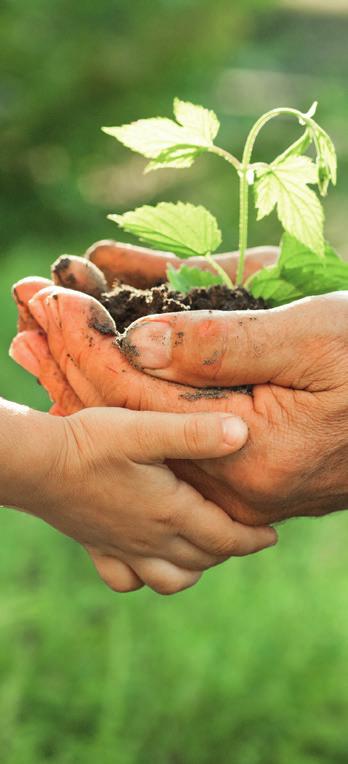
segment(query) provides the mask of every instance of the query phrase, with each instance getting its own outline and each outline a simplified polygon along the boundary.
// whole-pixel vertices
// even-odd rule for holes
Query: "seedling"
[[[271,305],[279,305],[304,296],[348,288],[348,264],[342,261],[324,240],[324,213],[319,196],[326,196],[330,183],[336,185],[337,163],[335,147],[330,137],[314,119],[317,107],[315,102],[307,113],[292,108],[276,108],[263,115],[252,128],[247,138],[241,160],[215,143],[220,124],[215,112],[176,98],[174,102],[174,120],[166,118],[141,119],[130,124],[117,127],[103,127],[104,131],[132,150],[150,159],[144,172],[173,168],[189,168],[202,153],[213,153],[229,163],[238,176],[240,190],[239,257],[236,286],[243,284],[245,255],[248,244],[249,192],[253,186],[257,219],[261,220],[275,210],[284,230],[280,258],[276,266],[262,269],[248,281],[247,287],[254,297],[262,297]],[[187,292],[194,287],[206,287],[216,284],[224,284],[233,289],[234,285],[219,264],[214,256],[222,241],[221,231],[214,216],[203,207],[181,202],[173,203],[162,202],[154,206],[145,205],[121,215],[115,214],[107,216],[126,231],[154,247],[172,252],[185,260],[198,255],[207,258],[215,273],[184,265],[178,270],[170,267],[167,274],[170,285],[178,291]],[[269,121],[282,116],[293,116],[304,130],[300,138],[270,163],[251,161],[257,136]],[[307,154],[309,149],[314,149],[312,157]],[[311,186],[317,187],[318,195]]]

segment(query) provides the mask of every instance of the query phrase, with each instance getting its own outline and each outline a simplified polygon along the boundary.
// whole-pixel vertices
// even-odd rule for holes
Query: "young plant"
[[[275,209],[285,232],[281,247],[281,255],[278,265],[270,269],[263,269],[248,282],[248,289],[254,296],[263,297],[273,304],[281,304],[308,294],[315,294],[348,287],[348,266],[326,245],[324,237],[324,213],[318,196],[310,186],[317,186],[320,196],[326,196],[330,183],[336,185],[337,169],[336,153],[332,140],[314,119],[317,103],[306,113],[290,108],[278,108],[266,113],[253,126],[247,138],[241,160],[214,143],[219,130],[219,120],[213,111],[175,98],[174,103],[174,114],[176,121],[166,118],[143,119],[118,127],[103,127],[104,131],[131,149],[150,159],[145,172],[166,168],[189,168],[202,153],[216,154],[229,163],[238,175],[240,190],[239,247],[240,253],[237,274],[237,286],[243,283],[245,254],[248,245],[249,191],[253,187],[258,221],[268,215]],[[173,288],[185,292],[194,287],[222,283],[233,289],[232,282],[216,261],[214,254],[221,243],[221,234],[216,220],[204,207],[178,203],[159,203],[155,208],[147,205],[121,215],[109,215],[122,228],[155,247],[173,252],[184,259],[199,255],[205,257],[216,273],[183,265],[179,270],[168,268],[168,279]],[[304,129],[301,137],[271,163],[252,162],[253,149],[259,133],[268,122],[282,116],[292,116]],[[314,148],[314,159],[306,154],[310,147]]]

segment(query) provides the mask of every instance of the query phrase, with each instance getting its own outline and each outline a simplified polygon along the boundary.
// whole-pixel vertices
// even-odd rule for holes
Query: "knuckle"
[[[165,526],[173,531],[178,532],[181,527],[182,529],[183,520],[187,506],[187,487],[185,484],[177,483],[162,497],[162,505],[156,507],[154,517],[155,522],[160,526]]]
[[[214,383],[218,379],[230,350],[231,322],[229,317],[224,316],[208,315],[209,316],[200,318],[198,325],[194,326],[195,331],[192,338],[196,347],[196,354],[199,359],[199,379],[206,380],[209,384]]]
[[[217,539],[214,544],[213,552],[217,557],[226,559],[230,557],[238,554],[239,545],[237,539],[235,535],[225,536],[227,537]]]
[[[202,446],[202,442],[204,443],[206,434],[205,430],[204,421],[204,417],[200,418],[196,417],[191,417],[184,423],[184,442],[187,449],[195,452],[199,450]]]
[[[165,526],[171,528],[176,526],[177,516],[176,511],[168,506],[168,503],[156,510],[155,520],[157,524],[161,526]]]
[[[143,418],[140,412],[140,415],[136,416],[131,415],[128,423],[131,445],[132,443],[132,448],[136,453],[144,451],[144,446],[149,443],[149,435],[145,431]]]

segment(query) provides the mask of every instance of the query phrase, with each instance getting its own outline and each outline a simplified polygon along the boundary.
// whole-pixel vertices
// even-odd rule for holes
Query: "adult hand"
[[[234,496],[233,516],[245,522],[275,521],[297,515],[319,515],[346,508],[348,504],[348,480],[346,474],[348,451],[348,292],[341,292],[307,299],[273,310],[214,314],[203,312],[170,314],[138,320],[128,331],[128,340],[135,354],[137,367],[161,380],[196,386],[228,386],[254,384],[253,397],[235,396],[232,410],[247,422],[250,433],[248,443],[240,453],[224,459],[197,463],[195,476],[190,472],[190,481],[208,496],[215,495],[220,505],[228,507],[229,497]]]

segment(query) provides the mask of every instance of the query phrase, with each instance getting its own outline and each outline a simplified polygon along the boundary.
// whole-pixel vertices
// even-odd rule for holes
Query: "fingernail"
[[[150,369],[162,369],[166,368],[170,365],[172,354],[172,330],[169,324],[164,322],[148,321],[135,328],[127,332],[127,340],[128,344],[136,358],[136,363],[143,368]]]
[[[248,428],[244,420],[239,417],[234,417],[230,416],[223,419],[222,427],[223,431],[223,439],[226,444],[232,446],[238,446],[240,443],[240,447],[244,444],[247,439],[248,435]]]

